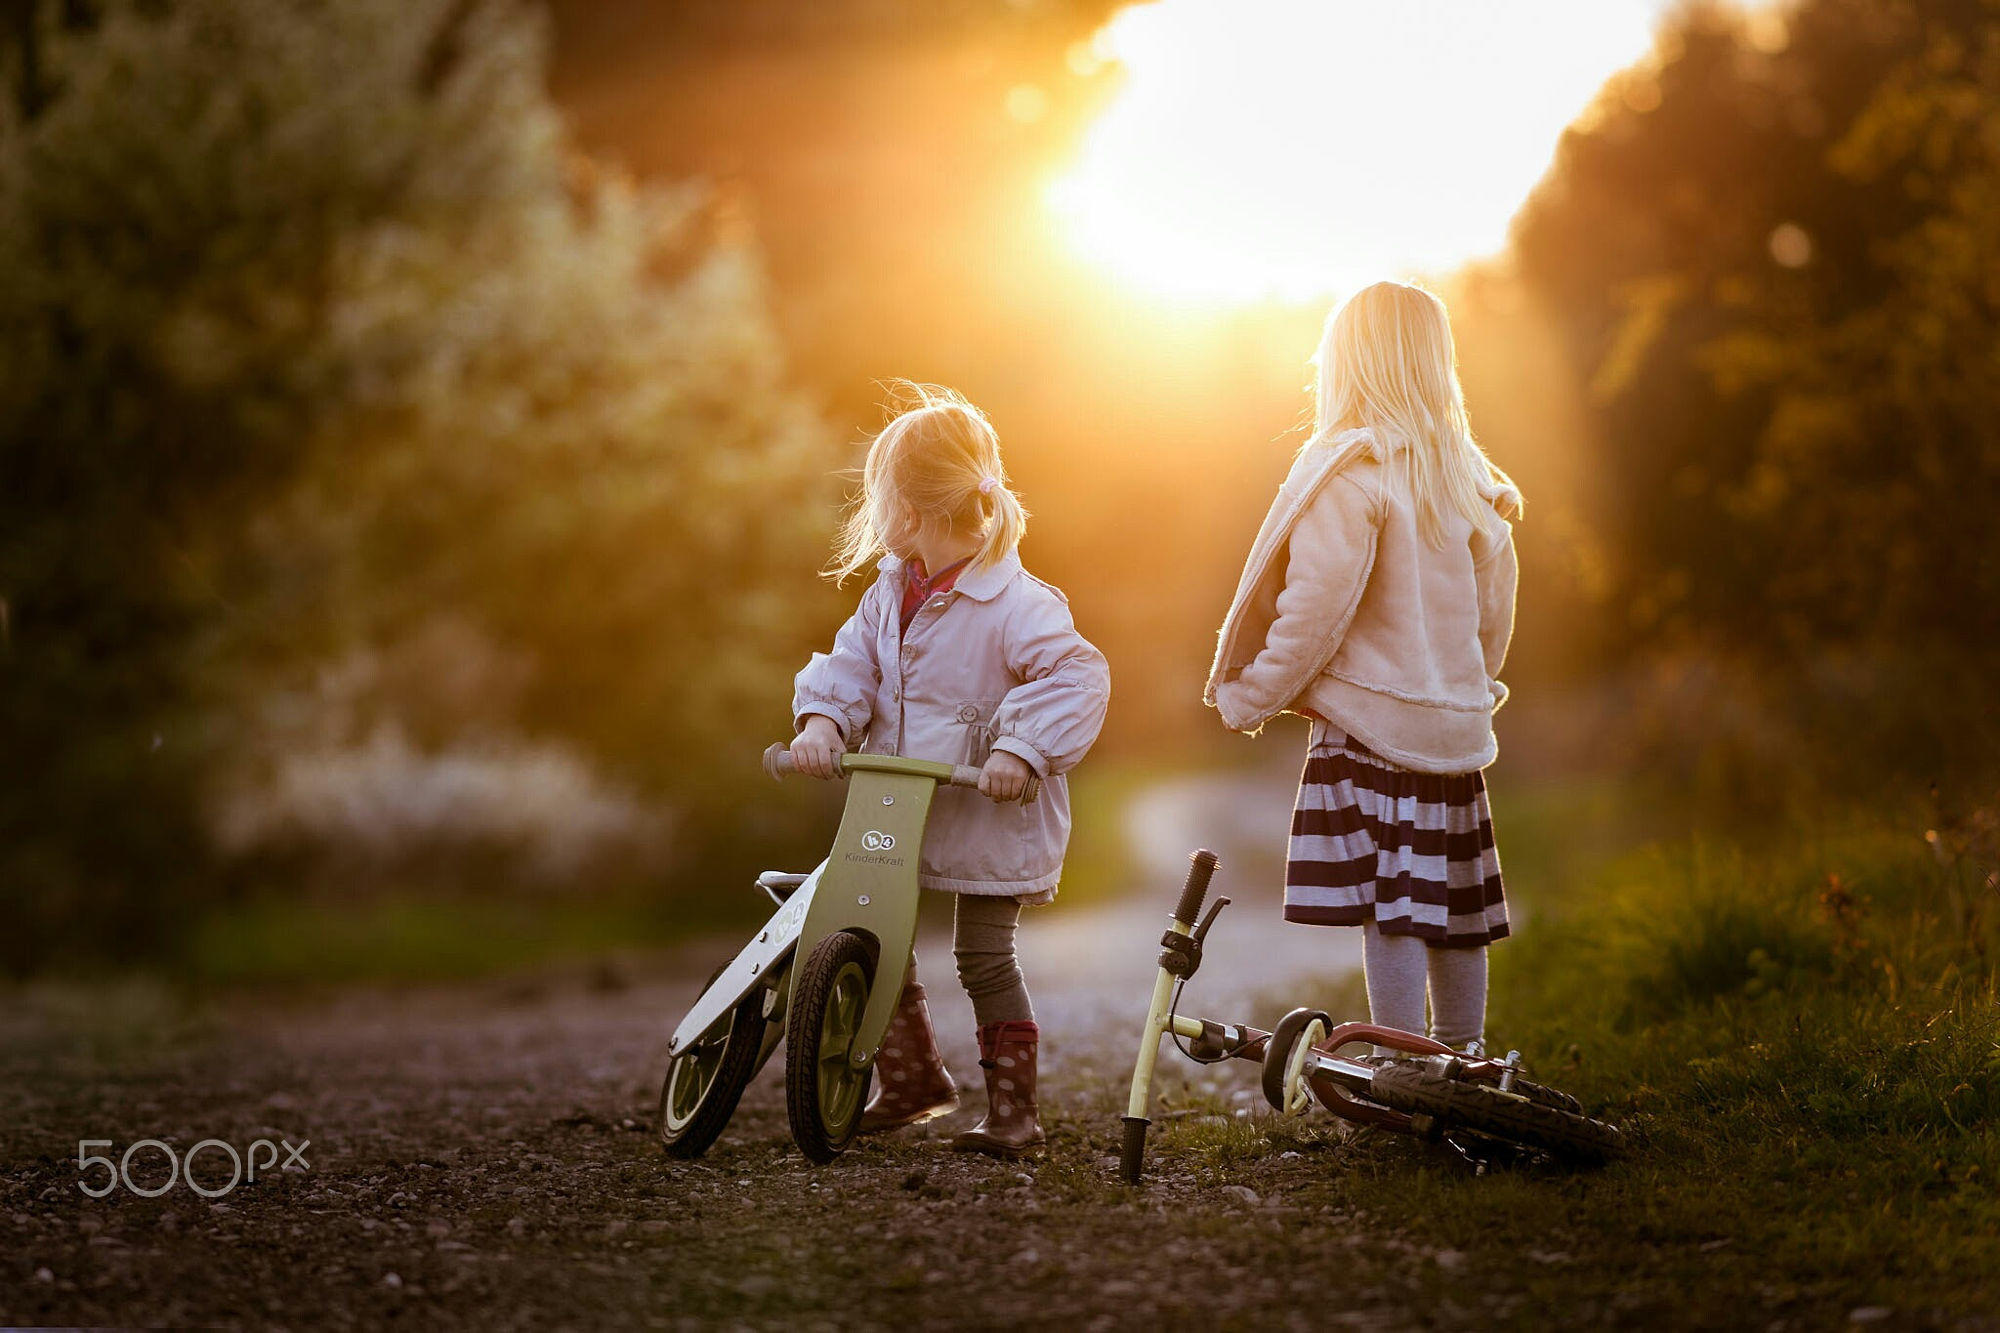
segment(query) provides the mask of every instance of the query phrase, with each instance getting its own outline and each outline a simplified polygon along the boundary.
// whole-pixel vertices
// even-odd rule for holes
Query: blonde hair
[[[1316,355],[1317,392],[1315,429],[1305,448],[1352,429],[1366,428],[1376,436],[1384,463],[1404,470],[1423,538],[1434,548],[1444,544],[1446,515],[1455,513],[1480,526],[1493,490],[1513,483],[1485,454],[1472,434],[1456,369],[1455,350],[1445,305],[1437,296],[1415,285],[1383,281],[1362,289],[1328,316]]]
[[[899,381],[891,383],[893,417],[870,444],[861,473],[861,488],[839,529],[832,562],[824,573],[840,582],[889,552],[888,538],[902,519],[912,520],[921,526],[984,534],[973,567],[994,564],[1015,550],[1026,531],[1028,512],[1007,482],[997,434],[984,414],[955,391],[938,386]]]

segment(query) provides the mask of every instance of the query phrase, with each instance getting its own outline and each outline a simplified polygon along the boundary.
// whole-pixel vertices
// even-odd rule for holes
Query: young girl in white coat
[[[1016,551],[1027,517],[1006,479],[996,434],[980,410],[946,389],[908,385],[916,405],[892,419],[867,451],[861,496],[843,526],[830,574],[840,579],[874,564],[879,573],[827,654],[817,654],[796,679],[792,755],[799,770],[825,779],[838,776],[837,757],[849,748],[982,767],[978,793],[941,787],[935,795],[920,860],[920,885],[956,894],[954,948],[960,979],[972,1001],[988,1097],[987,1117],[954,1139],[955,1148],[1019,1157],[1042,1143],[1037,1090],[1039,1031],[1014,950],[1020,908],[1054,899],[1071,826],[1065,774],[1083,758],[1099,734],[1109,702],[1109,673],[1103,655],[1077,632],[1061,591],[1025,572]],[[911,1125],[954,1110],[958,1093],[937,1048],[914,959],[900,1003],[877,1058],[875,1091],[858,1127],[863,1134]],[[1042,777],[1041,795],[1027,807],[1015,803],[1032,774]]]
[[[1460,1049],[1484,1036],[1488,944],[1508,935],[1508,916],[1482,769],[1497,756],[1491,715],[1507,695],[1498,678],[1513,627],[1516,568],[1510,521],[1520,513],[1520,493],[1477,445],[1468,425],[1445,308],[1435,296],[1414,286],[1384,282],[1360,291],[1328,319],[1318,352],[1317,420],[1258,535],[1221,633],[1205,697],[1231,729],[1254,732],[1284,710],[1311,718],[1310,746],[1293,817],[1285,896],[1287,920],[1361,928],[1371,1020],[1385,1026],[1423,1033],[1428,989],[1430,1036]]]

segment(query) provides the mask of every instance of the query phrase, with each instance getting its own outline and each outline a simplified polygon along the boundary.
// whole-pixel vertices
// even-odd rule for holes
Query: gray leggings
[[[1429,1036],[1460,1051],[1473,1040],[1483,1038],[1487,985],[1486,947],[1432,947],[1416,936],[1382,934],[1373,922],[1364,923],[1364,968],[1371,1018],[1376,1024],[1418,1033],[1425,1032],[1425,997],[1428,982],[1430,1013]]]
[[[1000,1022],[1033,1020],[1032,1006],[1015,953],[1015,938],[1021,907],[1012,897],[960,894],[955,896],[953,949],[960,981],[972,1003],[975,1021],[981,1027]],[[913,952],[911,976],[915,979],[915,956]]]

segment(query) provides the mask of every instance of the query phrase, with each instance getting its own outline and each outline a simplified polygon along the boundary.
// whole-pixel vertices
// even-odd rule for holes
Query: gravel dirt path
[[[1051,1148],[1039,1163],[1011,1164],[949,1153],[943,1140],[975,1111],[859,1147],[831,1167],[810,1167],[788,1141],[778,1060],[759,1076],[722,1143],[700,1163],[665,1160],[649,1132],[666,1034],[731,940],[637,962],[477,986],[188,1007],[143,990],[19,994],[0,1024],[0,1324],[513,1327],[901,1326],[1132,1328],[1205,1322],[1282,1327],[1508,1322],[1519,1296],[1465,1306],[1431,1288],[1465,1256],[1423,1251],[1352,1212],[1338,1189],[1347,1146],[1324,1121],[1276,1123],[1259,1108],[1249,1065],[1205,1072],[1170,1054],[1161,1060],[1164,1107],[1147,1186],[1131,1191],[1112,1179],[1118,1114],[1161,926],[1189,845],[1217,841],[1227,861],[1216,887],[1240,898],[1216,930],[1194,1009],[1221,1018],[1272,1023],[1278,1000],[1328,1002],[1357,957],[1348,933],[1283,926],[1276,913],[1270,850],[1282,847],[1284,804],[1234,811],[1225,792],[1170,787],[1132,813],[1141,846],[1155,847],[1145,893],[1105,907],[1031,912],[1023,932],[1024,962],[1047,1035],[1044,1081]],[[211,1200],[178,1183],[157,1197],[84,1197],[76,1155],[79,1139],[189,1147],[204,1139],[303,1143],[307,1168],[273,1172]],[[978,1085],[969,1008],[949,976],[949,950],[933,929],[923,945],[946,1054],[961,1081]],[[149,1147],[131,1160],[142,1189],[165,1179],[165,1158]],[[215,1189],[230,1175],[225,1154],[207,1149],[196,1178]]]

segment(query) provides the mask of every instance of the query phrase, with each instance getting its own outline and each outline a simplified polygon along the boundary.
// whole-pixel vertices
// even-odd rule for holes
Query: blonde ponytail
[[[1026,531],[1028,512],[1007,482],[996,433],[984,413],[951,389],[897,380],[889,387],[903,406],[871,443],[861,471],[861,486],[837,534],[833,558],[824,573],[838,582],[870,565],[889,551],[889,539],[902,521],[983,536],[974,562],[977,567],[999,562],[1015,550]]]
[[[1018,495],[1005,484],[1004,477],[995,477],[991,493],[982,497],[988,510],[985,537],[974,563],[981,566],[997,563],[1017,548],[1026,530],[1028,514]]]

